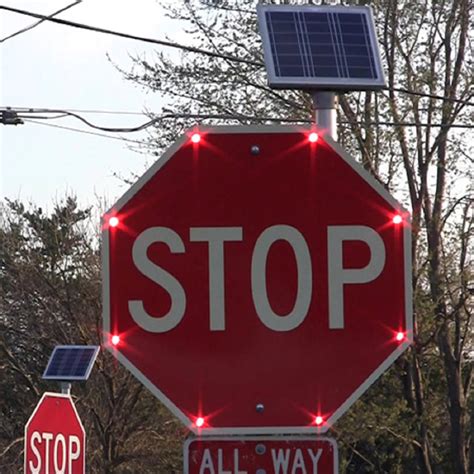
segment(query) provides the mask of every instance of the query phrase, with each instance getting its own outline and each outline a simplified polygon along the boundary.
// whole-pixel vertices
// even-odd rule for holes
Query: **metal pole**
[[[315,112],[315,122],[318,128],[325,131],[337,142],[337,120],[336,109],[337,99],[334,92],[326,91],[312,91],[312,95]]]
[[[70,395],[71,385],[71,383],[69,382],[60,382],[61,393],[63,394]]]

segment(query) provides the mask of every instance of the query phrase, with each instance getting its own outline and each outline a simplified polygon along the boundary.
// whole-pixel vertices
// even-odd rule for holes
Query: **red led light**
[[[404,340],[405,338],[405,334],[402,332],[397,332],[396,336],[396,340],[400,342]]]
[[[112,227],[116,227],[119,223],[119,219],[115,216],[114,216],[109,219],[109,226]]]
[[[120,336],[116,335],[113,335],[111,339],[112,344],[115,346],[119,344],[120,340]]]
[[[317,133],[315,132],[313,132],[309,134],[308,139],[311,143],[315,143],[317,142],[319,137]]]
[[[201,138],[201,135],[198,133],[193,133],[191,137],[191,141],[196,144],[200,142]]]
[[[200,417],[198,417],[195,422],[195,425],[199,428],[203,426],[204,424],[204,418]]]
[[[319,426],[323,424],[323,420],[322,416],[316,416],[315,419],[315,424]]]
[[[393,223],[396,224],[400,224],[402,222],[402,218],[399,214],[395,215],[392,219]]]

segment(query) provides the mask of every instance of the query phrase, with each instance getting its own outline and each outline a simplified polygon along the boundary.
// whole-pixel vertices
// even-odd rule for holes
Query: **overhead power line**
[[[82,0],[78,0],[62,8],[49,15],[45,18],[43,18],[36,22],[20,30],[1,39],[0,38],[0,43],[2,43],[9,39],[31,30],[39,25],[48,19],[50,19],[59,14],[65,11],[82,2]]]
[[[433,94],[419,92],[397,87],[389,88],[387,89],[395,91],[393,92],[398,92],[410,95],[413,95],[438,100],[442,100],[447,102],[458,103],[463,105],[474,106],[474,102],[461,99],[452,98]]]
[[[392,126],[413,127],[417,127],[452,128],[473,129],[474,125],[450,123],[428,123],[406,122],[399,122],[383,121],[373,122],[357,121],[353,122],[347,121],[341,121],[340,124],[348,125],[353,124],[364,126]]]
[[[4,112],[7,113],[10,120],[14,117],[20,120],[25,119],[50,119],[63,118],[68,116],[76,118],[90,127],[102,131],[114,133],[128,133],[142,131],[160,121],[171,119],[192,119],[201,120],[206,119],[229,120],[262,121],[268,121],[285,123],[312,122],[304,120],[291,118],[283,118],[267,117],[261,118],[253,116],[238,114],[179,114],[171,112],[155,117],[140,125],[133,127],[109,127],[99,126],[91,122],[78,114],[66,110],[58,109],[28,109],[25,112],[11,108],[7,108]],[[59,114],[52,117],[48,116],[34,115],[38,113],[41,114],[47,113],[54,114]]]
[[[14,8],[0,5],[0,10],[4,10],[36,18],[63,25],[86,30],[106,34],[108,34],[124,38],[136,40],[149,43],[156,44],[168,47],[206,55],[230,60],[231,61],[238,62],[260,67],[264,67],[263,63],[246,59],[205,50],[191,46],[183,45],[178,43],[139,36],[84,24],[62,19],[54,18],[24,10]]]
[[[47,123],[35,120],[29,119],[25,119],[25,122],[46,126],[52,127],[65,130],[86,134],[117,140],[133,143],[135,144],[150,145],[150,143],[143,141],[114,136],[101,133],[84,130],[72,127],[63,126],[55,124]]]
[[[42,21],[47,21],[67,26],[94,32],[145,42],[204,55],[227,60],[233,62],[243,63],[261,68],[265,67],[264,63],[257,61],[238,57],[230,55],[207,50],[174,42],[139,36],[85,24],[62,19],[55,18],[20,9],[0,5],[0,10],[3,10],[40,19]],[[439,100],[471,106],[474,106],[474,102],[465,100],[409,90],[404,88],[394,87],[388,89],[396,92]]]
[[[71,116],[79,119],[84,123],[92,128],[102,131],[114,133],[124,133],[141,131],[155,124],[166,120],[181,119],[208,120],[237,120],[251,122],[260,122],[291,123],[296,124],[298,123],[311,124],[315,122],[311,119],[268,117],[258,117],[240,114],[191,114],[167,113],[156,117],[138,126],[129,128],[123,127],[101,127],[93,124],[77,114],[73,114],[63,110],[52,110],[48,113],[55,113],[60,115],[52,116],[28,115],[20,114],[15,117],[21,121],[28,121],[31,119],[56,119]],[[357,121],[353,122],[349,121],[340,121],[339,124],[344,125],[379,126],[427,127],[444,128],[442,127],[451,128],[474,129],[474,125],[469,124],[431,123],[407,122],[377,121]],[[15,114],[15,112],[9,110],[11,119],[11,113]],[[42,109],[42,114],[46,111]]]
[[[159,120],[162,120],[155,118],[150,120],[140,125],[133,127],[109,127],[99,126],[92,123],[80,115],[75,113],[61,110],[57,110],[48,112],[51,113],[62,114],[53,118],[66,117],[73,117],[79,120],[88,126],[94,129],[107,132],[118,133],[128,133],[141,131],[151,126]],[[18,113],[18,117],[21,119],[30,119],[47,118],[51,117],[46,117],[37,116],[32,112],[28,113]]]
[[[8,107],[0,107],[0,111],[4,109],[13,110],[17,113],[48,113],[55,110],[63,110],[69,112],[81,113],[88,114],[121,115],[126,115],[147,116],[146,112],[111,110],[89,109],[64,108],[62,109],[50,108],[28,107],[18,107],[10,106]]]

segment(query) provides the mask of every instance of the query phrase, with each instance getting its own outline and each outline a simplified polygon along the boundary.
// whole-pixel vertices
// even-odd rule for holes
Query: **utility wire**
[[[61,114],[60,117],[73,117],[79,120],[85,124],[90,127],[101,131],[117,133],[126,133],[137,132],[145,129],[149,127],[155,123],[158,119],[154,118],[138,126],[134,127],[105,127],[96,125],[92,123],[80,115],[72,112],[65,111],[59,110],[48,112]],[[30,110],[29,114],[18,113],[18,118],[32,119],[43,118],[40,116],[31,115],[32,113]]]
[[[136,40],[191,52],[217,58],[225,59],[229,61],[242,63],[263,68],[264,64],[260,61],[250,60],[229,55],[215,52],[168,41],[134,35],[129,34],[107,29],[61,19],[54,18],[24,10],[14,8],[0,5],[0,10],[10,11],[11,12],[24,15],[59,24],[95,32],[112,35],[124,38]],[[402,88],[394,88],[390,89],[397,92],[451,102],[465,105],[474,106],[474,102],[470,101],[414,91]]]
[[[7,40],[26,32],[36,27],[48,19],[50,19],[57,15],[61,13],[82,2],[82,0],[78,0],[73,3],[67,6],[60,9],[46,17],[41,19],[38,21],[34,23],[29,26],[22,29],[1,39],[0,38],[0,43],[2,43],[6,41]]]
[[[128,115],[145,116],[148,114],[145,112],[123,111],[117,110],[108,110],[86,109],[82,109],[69,108],[65,109],[60,109],[68,112],[72,112],[90,114],[100,114],[123,115]],[[48,113],[57,109],[44,108],[22,107],[16,107],[10,106],[8,107],[0,107],[0,111],[5,110],[13,110],[18,113]]]
[[[454,128],[473,129],[474,125],[465,124],[447,123],[428,123],[406,122],[394,122],[388,121],[376,122],[354,121],[356,122],[346,121],[339,122],[339,124],[349,125],[352,124],[364,126],[392,126],[415,127],[423,127],[446,128]]]
[[[260,67],[264,67],[263,63],[246,59],[205,50],[191,46],[182,45],[177,43],[134,35],[115,31],[62,19],[50,18],[44,15],[38,14],[28,11],[0,5],[0,10],[4,10],[48,21],[59,24],[95,32],[114,35],[119,37],[136,40],[188,51],[214,57],[226,59],[231,61],[238,62]]]
[[[226,120],[242,120],[250,122],[258,122],[297,123],[303,123],[310,124],[315,122],[311,119],[291,118],[265,117],[258,117],[245,115],[241,114],[237,115],[225,114],[183,114],[167,113],[154,118],[138,126],[128,128],[100,127],[93,124],[77,114],[73,114],[66,111],[55,110],[54,113],[63,113],[54,117],[49,117],[19,114],[17,118],[27,120],[32,118],[36,119],[41,118],[62,118],[65,116],[71,116],[79,119],[87,125],[95,129],[108,132],[119,133],[124,133],[141,131],[157,123],[165,120],[178,119],[213,120],[211,119]],[[363,121],[340,121],[339,124],[344,125],[379,126],[427,127],[444,128],[452,128],[473,129],[474,125],[467,124],[433,123],[403,122],[381,121],[373,121],[369,122]]]
[[[132,143],[145,145],[150,146],[150,143],[143,141],[124,138],[91,131],[83,130],[76,128],[47,123],[35,120],[29,119],[25,119],[25,122],[46,126],[52,127],[85,134],[93,135],[101,137],[106,138],[123,141]]]
[[[21,117],[16,114],[19,118],[23,119],[27,119],[29,118],[34,119],[49,120],[53,120],[61,118],[67,117],[70,115],[67,113],[62,113],[64,114],[53,115],[55,116],[41,115],[23,115],[22,113]]]
[[[394,92],[398,92],[410,95],[413,95],[432,99],[441,100],[448,102],[457,103],[470,106],[474,106],[474,102],[470,101],[466,101],[461,99],[452,98],[438,95],[413,91],[403,88],[395,87],[387,88],[387,90],[393,90]]]
[[[154,118],[140,125],[133,127],[105,127],[96,125],[76,113],[68,112],[67,110],[51,109],[47,111],[44,109],[29,109],[27,114],[8,108],[8,112],[15,114],[20,119],[30,119],[47,118],[43,116],[30,115],[35,112],[42,113],[51,113],[62,114],[50,118],[58,118],[68,116],[73,117],[81,121],[90,127],[102,131],[116,133],[126,133],[142,131],[158,122],[169,119],[177,119],[181,118],[188,119],[195,119],[199,120],[206,119],[231,120],[260,121],[267,121],[284,123],[307,122],[312,122],[309,120],[304,120],[300,119],[267,117],[262,118],[240,114],[231,115],[229,114],[183,114],[167,113]]]

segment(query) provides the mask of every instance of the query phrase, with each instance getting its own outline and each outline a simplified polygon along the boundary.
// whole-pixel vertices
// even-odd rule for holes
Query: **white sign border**
[[[43,401],[46,397],[57,398],[64,398],[69,399],[71,405],[74,411],[80,426],[83,433],[84,438],[83,453],[82,452],[83,460],[83,474],[85,474],[86,459],[85,455],[86,449],[86,432],[76,408],[71,395],[54,392],[44,392],[41,398],[35,407],[33,412],[28,419],[24,429],[24,473],[27,474],[27,432],[28,428],[34,417],[41,405]]]
[[[293,441],[302,441],[325,442],[331,445],[333,449],[333,459],[334,469],[333,474],[339,474],[339,453],[336,439],[325,436],[298,436],[294,435],[286,436],[276,435],[278,436],[228,436],[218,437],[214,436],[206,437],[201,437],[191,436],[186,439],[183,445],[183,474],[189,474],[189,450],[191,443],[199,441],[253,441],[264,442]]]
[[[141,177],[117,201],[102,217],[102,239],[101,254],[102,266],[103,326],[103,345],[157,398],[192,432],[199,436],[259,434],[321,434],[326,432],[394,362],[413,342],[412,282],[411,235],[410,213],[369,173],[326,133],[313,127],[293,125],[225,126],[205,126],[193,127],[185,131]],[[107,218],[117,213],[172,157],[190,138],[193,133],[210,134],[260,134],[309,133],[314,131],[318,133],[329,147],[333,149],[352,169],[395,209],[404,215],[403,241],[404,249],[405,299],[405,324],[406,332],[405,339],[325,422],[323,426],[263,427],[196,427],[191,419],[182,411],[114,346],[110,342],[111,329],[110,318],[110,298],[109,233],[107,225]]]

